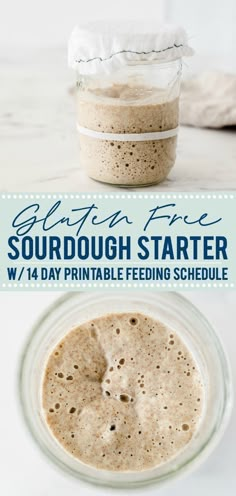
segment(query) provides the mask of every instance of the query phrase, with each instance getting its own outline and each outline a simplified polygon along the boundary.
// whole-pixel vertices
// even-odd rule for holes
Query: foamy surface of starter
[[[179,100],[158,89],[139,86],[120,85],[116,84],[108,88],[98,88],[91,91],[79,91],[78,102],[78,119],[79,125],[94,131],[99,131],[103,133],[132,134],[137,134],[166,131],[177,127],[179,118]],[[89,176],[103,182],[131,186],[157,183],[165,179],[174,164],[176,155],[176,136],[162,140],[144,141],[117,141],[97,139],[80,134],[80,147],[81,161]]]
[[[197,430],[203,407],[204,389],[200,372],[191,353],[178,335],[160,322],[140,313],[118,313],[103,316],[82,324],[67,334],[51,353],[47,362],[43,381],[42,400],[47,424],[52,433],[65,450],[81,461],[96,468],[117,471],[140,471],[154,467],[168,461],[187,445]]]

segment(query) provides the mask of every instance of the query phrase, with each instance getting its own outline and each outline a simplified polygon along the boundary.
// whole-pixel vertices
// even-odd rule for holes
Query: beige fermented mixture
[[[178,127],[179,111],[179,105],[178,98],[168,99],[166,94],[152,88],[134,87],[126,85],[114,85],[113,87],[100,90],[88,91],[79,91],[78,102],[78,121],[79,125],[94,131],[113,133],[145,133],[170,130]],[[103,140],[86,136],[80,133],[80,152],[81,162],[90,177],[103,182],[121,185],[131,186],[146,185],[160,182],[166,178],[175,162],[177,136],[161,140],[145,141],[117,141]]]
[[[85,323],[68,333],[52,352],[47,362],[43,383],[43,406],[48,427],[59,442],[68,452],[86,464],[102,469],[121,471],[140,471],[157,466],[175,456],[191,439],[198,427],[203,405],[203,386],[198,368],[192,355],[179,336],[157,320],[138,313],[124,313],[120,314],[109,314]]]

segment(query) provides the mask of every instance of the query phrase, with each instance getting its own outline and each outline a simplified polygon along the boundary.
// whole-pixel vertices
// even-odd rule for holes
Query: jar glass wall
[[[176,60],[169,62],[152,62],[132,63],[108,74],[88,76],[79,76],[77,87],[77,109],[81,164],[91,178],[99,181],[116,185],[134,187],[159,183],[166,178],[175,162],[176,154],[177,131],[179,119],[179,99],[181,68],[181,60]]]
[[[59,299],[50,307],[46,311],[35,325],[30,336],[22,357],[19,378],[20,398],[24,416],[31,433],[36,442],[51,461],[69,474],[93,483],[114,487],[130,488],[154,483],[159,484],[172,479],[193,468],[208,455],[223,433],[230,413],[232,401],[231,381],[228,364],[221,344],[214,330],[199,311],[184,298],[176,293],[155,293],[131,292],[127,294],[125,300],[123,294],[118,292],[109,295],[105,292],[100,294],[92,293],[71,293]],[[108,307],[110,313],[135,312],[141,312],[161,321],[179,334],[193,355],[201,373],[205,390],[205,403],[201,421],[195,435],[182,451],[167,462],[155,468],[138,472],[116,472],[100,470],[82,463],[67,452],[56,440],[51,433],[46,423],[42,406],[42,382],[46,362],[53,348],[72,328],[88,320],[107,314]]]

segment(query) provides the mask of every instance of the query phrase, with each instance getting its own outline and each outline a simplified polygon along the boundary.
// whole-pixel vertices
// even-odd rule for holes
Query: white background
[[[126,19],[139,20],[165,20],[178,23],[186,27],[191,43],[199,54],[194,63],[197,64],[199,57],[211,56],[212,66],[232,67],[236,70],[236,60],[234,48],[236,43],[236,0],[120,0],[116,2],[111,0],[20,0],[0,0],[1,5],[0,28],[0,53],[7,55],[18,53],[22,50],[27,52],[30,47],[34,49],[38,47],[49,46],[66,46],[69,34],[74,26],[78,23],[85,20],[109,19],[114,18],[122,20]],[[202,63],[209,69],[209,60]]]
[[[16,293],[1,293],[0,298],[1,357],[0,362],[1,391],[0,408],[0,447],[0,492],[2,496],[98,496],[111,494],[111,490],[107,491],[85,485],[58,472],[39,451],[26,430],[19,413],[16,385],[17,369],[20,351],[31,326],[41,311],[56,297],[56,293],[38,292],[30,293],[18,292]],[[235,457],[236,418],[235,409],[229,426],[220,444],[205,463],[195,472],[184,479],[177,481],[172,485],[159,490],[158,495],[163,496],[206,496],[214,494],[214,496],[234,496],[236,488]],[[236,292],[215,290],[208,292],[198,291],[185,294],[208,318],[218,331],[228,352],[232,366],[234,385],[236,384],[236,367],[235,352],[236,344],[235,321]],[[156,488],[149,490],[144,489],[139,493],[143,496],[157,493]],[[122,496],[128,493],[123,491]]]

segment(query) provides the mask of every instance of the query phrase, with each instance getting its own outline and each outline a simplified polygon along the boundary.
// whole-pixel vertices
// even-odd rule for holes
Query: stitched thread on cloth
[[[161,53],[174,48],[180,48],[184,46],[183,44],[179,44],[181,45],[174,44],[174,45],[158,51],[159,50],[152,50],[147,52],[143,51],[141,52],[129,50],[124,50],[116,52],[110,55],[109,57],[105,58],[98,57],[94,57],[90,59],[85,60],[81,59],[74,61],[77,63],[87,63],[91,62],[95,60],[100,60],[101,62],[109,60],[115,56],[118,55],[125,53],[130,53],[138,55],[148,55],[152,53]]]

